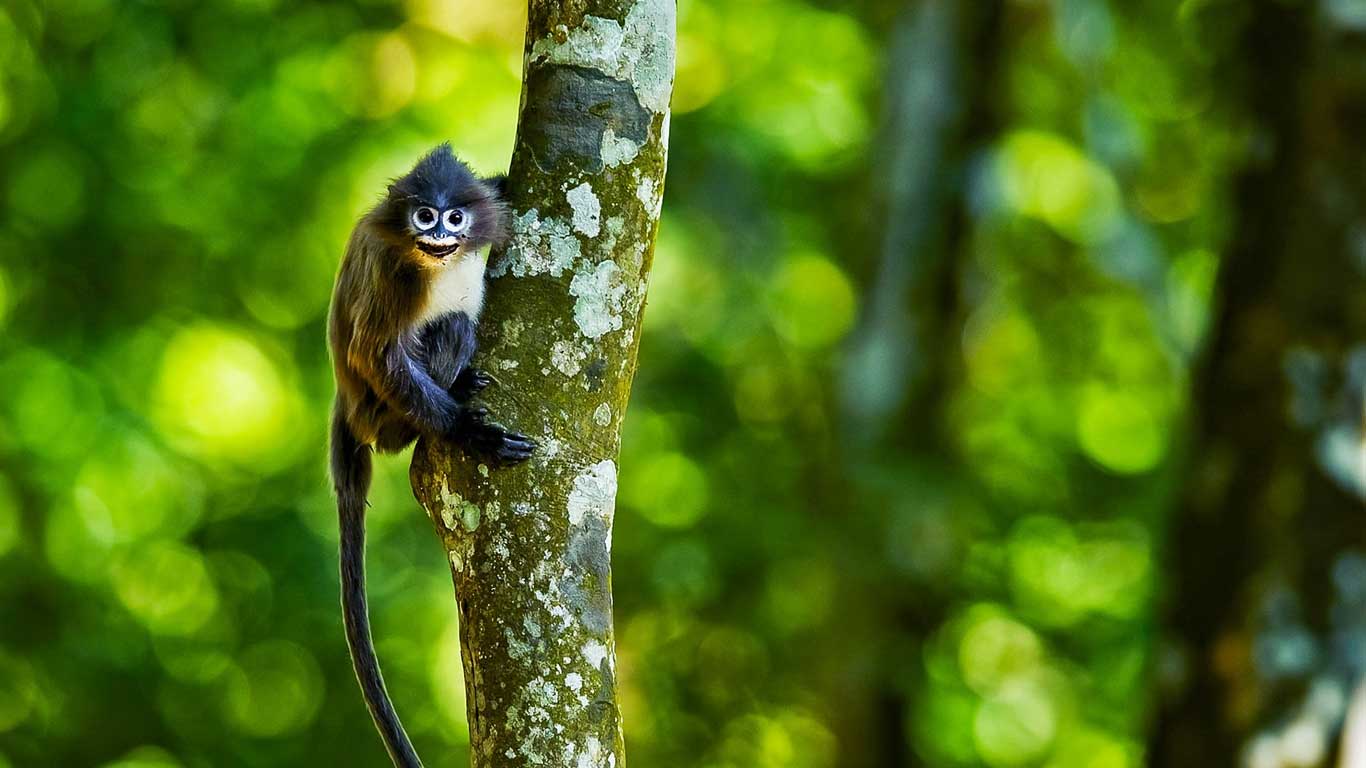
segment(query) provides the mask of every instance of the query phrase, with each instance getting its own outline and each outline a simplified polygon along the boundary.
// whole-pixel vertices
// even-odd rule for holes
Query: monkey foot
[[[509,430],[503,426],[490,420],[487,409],[476,407],[470,409],[464,423],[452,438],[471,452],[501,465],[508,465],[520,463],[530,458],[536,446],[535,442],[524,435]]]

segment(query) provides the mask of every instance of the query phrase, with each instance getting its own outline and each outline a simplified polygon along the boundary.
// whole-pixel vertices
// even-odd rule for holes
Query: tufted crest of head
[[[408,173],[392,182],[389,188],[389,196],[443,208],[452,205],[463,205],[491,196],[467,164],[456,157],[449,143],[442,143],[423,156]]]

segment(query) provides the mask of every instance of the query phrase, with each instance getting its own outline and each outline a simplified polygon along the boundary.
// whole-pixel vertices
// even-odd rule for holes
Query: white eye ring
[[[411,217],[412,223],[415,228],[420,231],[427,231],[433,229],[436,225],[439,218],[436,209],[426,206],[416,208]]]
[[[470,225],[472,218],[468,212],[462,208],[457,208],[444,211],[442,221],[447,230],[456,233],[460,233],[467,229]]]

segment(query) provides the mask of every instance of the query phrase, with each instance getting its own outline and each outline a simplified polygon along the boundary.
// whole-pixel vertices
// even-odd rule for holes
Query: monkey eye
[[[443,215],[443,223],[448,231],[459,233],[465,230],[470,224],[471,218],[464,208],[456,208],[445,211]]]
[[[412,215],[412,222],[415,228],[421,231],[426,231],[431,229],[436,225],[438,218],[438,213],[433,207],[424,206],[416,209]]]

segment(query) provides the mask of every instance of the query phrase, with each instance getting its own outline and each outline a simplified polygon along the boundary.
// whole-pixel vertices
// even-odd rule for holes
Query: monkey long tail
[[[339,403],[334,413],[331,440],[331,467],[338,498],[340,541],[341,600],[346,634],[354,669],[368,707],[392,761],[397,768],[423,768],[421,763],[395,711],[385,686],[374,647],[369,624],[364,561],[366,500],[371,478],[371,448],[357,441],[346,424]]]

